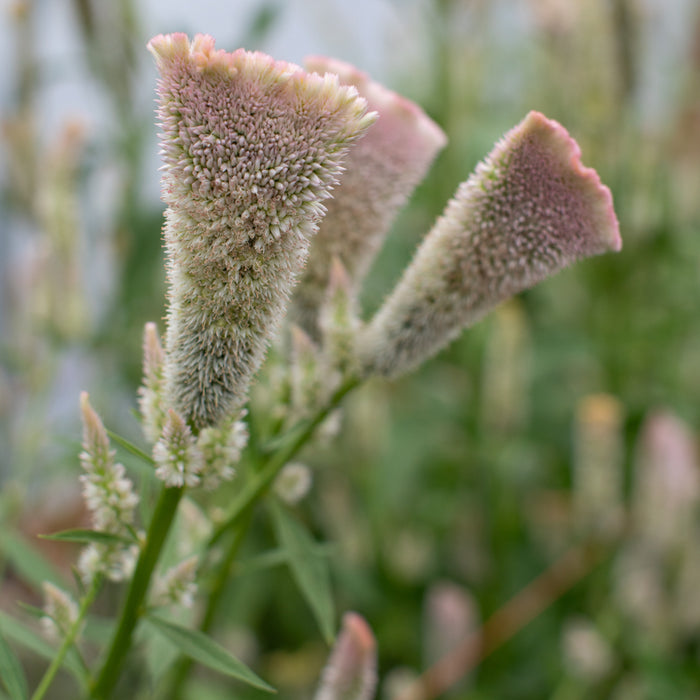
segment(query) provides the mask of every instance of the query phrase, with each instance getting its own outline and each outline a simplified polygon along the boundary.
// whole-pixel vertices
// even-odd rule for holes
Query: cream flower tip
[[[622,246],[619,225],[613,206],[612,194],[609,188],[603,184],[595,169],[584,166],[581,159],[581,150],[578,144],[561,124],[537,111],[531,111],[521,123],[504,136],[495,149],[492,158],[497,157],[500,151],[514,148],[520,145],[527,148],[527,142],[537,143],[551,155],[553,168],[560,167],[563,181],[575,189],[582,201],[588,206],[591,228],[595,233],[595,241],[590,241],[590,245],[597,245],[597,250],[592,249],[587,254],[621,251]]]
[[[447,142],[447,135],[433,120],[428,117],[419,105],[372,80],[367,74],[348,63],[337,59],[321,56],[310,56],[305,58],[304,65],[308,70],[321,74],[328,73],[337,75],[342,84],[356,87],[358,91],[367,101],[370,110],[375,110],[381,120],[391,120],[393,125],[403,122],[404,128],[410,128],[414,137],[419,133],[425,143],[426,147],[431,146],[437,151],[443,148]]]

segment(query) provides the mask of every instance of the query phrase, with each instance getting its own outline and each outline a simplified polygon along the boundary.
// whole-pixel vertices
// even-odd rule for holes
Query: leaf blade
[[[8,644],[0,629],[0,677],[4,685],[12,700],[27,700],[28,696],[28,687],[24,671],[17,657]]]
[[[335,612],[331,588],[330,573],[326,557],[319,555],[319,546],[303,525],[289,514],[279,503],[273,503],[272,510],[274,523],[280,545],[288,552],[288,565],[302,595],[310,607],[326,642],[331,645],[334,637],[335,621]]]
[[[69,529],[46,535],[39,535],[40,539],[55,541],[81,543],[116,544],[125,544],[130,545],[135,543],[131,538],[107,532],[87,529]]]
[[[277,691],[258,676],[242,662],[232,655],[222,646],[200,631],[190,629],[166,620],[156,615],[149,615],[146,619],[157,630],[163,635],[185,655],[210,668],[226,675],[233,677],[259,689],[274,693]]]

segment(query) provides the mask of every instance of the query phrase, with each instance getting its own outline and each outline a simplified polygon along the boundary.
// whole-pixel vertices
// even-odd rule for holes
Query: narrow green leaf
[[[330,574],[326,557],[318,555],[319,546],[301,523],[294,518],[278,503],[272,503],[272,511],[279,544],[287,551],[290,569],[300,591],[312,610],[325,640],[329,644],[333,642],[335,625],[335,614],[330,581]]]
[[[0,540],[0,547],[3,553],[21,579],[39,589],[45,580],[65,588],[67,584],[65,580],[32,544],[28,539],[11,531],[5,531]]]
[[[108,429],[107,428],[107,433],[110,439],[129,452],[138,457],[145,462],[153,466],[155,463],[152,457],[142,449],[135,445],[125,438],[114,432]]]
[[[132,539],[127,537],[111,533],[86,529],[70,529],[47,535],[39,535],[41,539],[56,541],[82,543],[117,544],[125,544],[129,545],[134,543]]]
[[[244,664],[233,656],[223,647],[202,632],[190,629],[176,624],[154,615],[150,615],[146,618],[151,624],[185,655],[212,669],[242,681],[254,687],[270,692],[277,691],[260,678]]]
[[[33,631],[26,627],[23,623],[7,614],[0,611],[0,626],[6,636],[40,656],[50,661],[52,661],[56,654],[56,649]],[[83,671],[77,659],[74,655],[67,655],[63,664],[82,684],[84,681]]]
[[[26,679],[21,664],[1,633],[0,634],[0,677],[12,700],[26,700],[28,697],[28,688]]]

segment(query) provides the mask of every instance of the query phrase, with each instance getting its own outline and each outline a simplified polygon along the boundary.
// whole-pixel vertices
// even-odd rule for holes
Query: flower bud
[[[363,618],[355,613],[346,613],[343,619],[342,629],[337,639],[327,665],[323,672],[320,686],[313,700],[369,700],[373,697],[377,681],[377,658],[376,643],[371,630]]]

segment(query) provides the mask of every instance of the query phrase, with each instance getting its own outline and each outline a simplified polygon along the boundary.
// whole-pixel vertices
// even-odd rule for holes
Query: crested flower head
[[[582,166],[579,147],[562,126],[533,111],[520,124],[506,134],[472,176],[462,185],[418,250],[393,293],[377,313],[360,340],[366,372],[396,376],[424,361],[456,336],[462,328],[477,321],[501,301],[532,286],[579,259],[622,248],[610,190],[601,183],[596,171]]]
[[[316,56],[305,59],[305,65],[310,71],[336,73],[343,84],[354,86],[379,117],[367,134],[349,153],[343,175],[312,245],[309,260],[293,297],[292,311],[296,321],[315,339],[319,337],[318,316],[328,286],[332,259],[337,257],[349,274],[355,294],[400,209],[425,175],[438,152],[446,143],[445,134],[417,105],[371,80],[366,74],[339,60]]]
[[[375,638],[367,622],[356,613],[346,613],[343,618],[342,628],[323,673],[320,686],[315,694],[315,700],[370,700],[374,695],[377,679],[377,654]]]
[[[337,76],[307,73],[297,66],[240,49],[232,53],[215,49],[212,37],[197,35],[191,43],[183,33],[156,37],[148,44],[161,74],[158,91],[164,171],[162,192],[168,206],[165,229],[170,291],[166,341],[166,385],[171,405],[196,429],[211,425],[245,402],[250,380],[261,364],[265,348],[280,319],[293,284],[306,258],[309,242],[325,209],[323,205],[337,179],[347,147],[372,123],[375,115],[366,113],[366,103],[353,88],[340,86]]]

